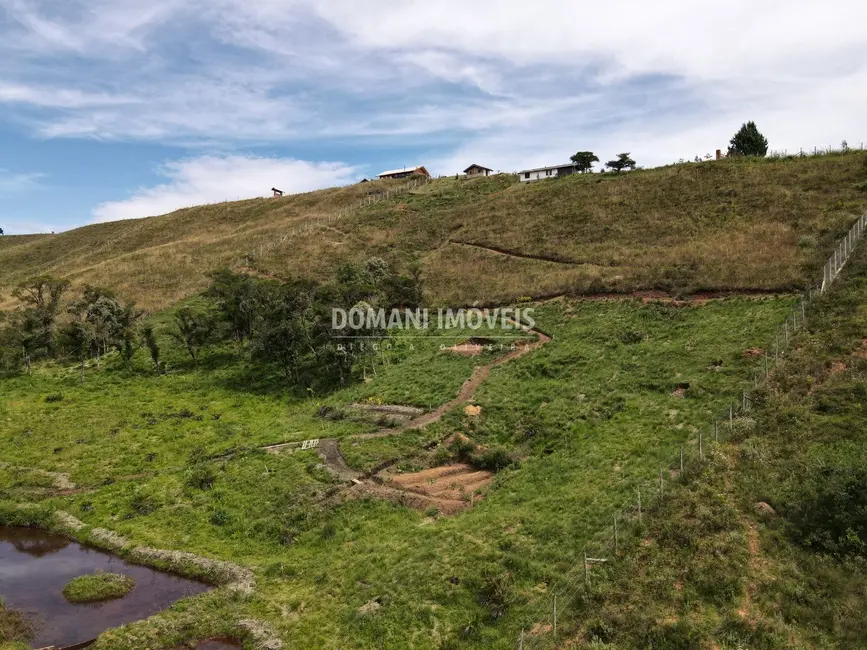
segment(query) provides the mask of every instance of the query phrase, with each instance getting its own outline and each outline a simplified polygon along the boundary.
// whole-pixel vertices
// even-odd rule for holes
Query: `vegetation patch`
[[[26,617],[23,613],[17,611],[6,609],[1,597],[0,599],[0,647],[4,650],[15,650],[30,647],[27,643],[32,637],[35,631],[33,622]]]
[[[135,581],[130,577],[122,574],[108,573],[95,573],[74,578],[63,589],[64,597],[69,601],[75,603],[88,603],[121,598],[130,592],[135,586]]]

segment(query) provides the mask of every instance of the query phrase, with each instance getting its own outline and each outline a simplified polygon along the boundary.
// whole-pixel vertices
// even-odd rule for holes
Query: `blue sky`
[[[390,168],[424,163],[433,173],[453,174],[474,162],[505,171],[566,161],[577,149],[592,149],[604,162],[623,150],[647,167],[722,149],[743,120],[755,119],[776,151],[867,141],[867,6],[861,1],[761,0],[712,3],[678,0],[599,2],[430,0],[387,3],[376,0],[148,0],[0,0],[0,226],[8,233],[59,231],[93,222],[147,216],[198,203],[265,195],[273,185],[290,192],[348,183]]]

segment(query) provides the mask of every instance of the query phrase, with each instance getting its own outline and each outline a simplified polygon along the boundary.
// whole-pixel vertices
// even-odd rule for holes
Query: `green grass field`
[[[320,405],[342,406],[357,401],[415,404],[426,409],[452,399],[474,364],[487,362],[440,353],[438,339],[395,342],[394,358],[366,382],[326,396],[293,397],[262,369],[231,363],[231,350],[214,350],[196,370],[183,362],[178,349],[169,354],[174,374],[153,377],[142,354],[128,371],[109,358],[100,370],[90,367],[82,385],[75,369],[53,364],[38,367],[34,376],[3,379],[1,493],[6,503],[31,502],[68,511],[89,525],[107,527],[143,545],[188,551],[253,567],[259,586],[249,603],[203,597],[113,635],[96,648],[134,648],[136,635],[147,634],[157,649],[191,638],[209,624],[234,633],[232,622],[249,615],[269,622],[290,647],[367,648],[512,647],[521,626],[543,596],[538,589],[577,559],[581,546],[628,497],[635,482],[644,479],[741,386],[756,364],[743,351],[765,343],[793,304],[789,298],[717,300],[697,307],[635,301],[554,301],[538,306],[535,320],[554,339],[539,350],[494,369],[474,398],[482,414],[470,419],[459,408],[423,431],[352,443],[349,436],[375,431],[376,424],[317,417]],[[460,430],[480,444],[504,446],[521,460],[518,466],[500,472],[483,503],[454,517],[438,517],[375,499],[341,502],[326,497],[336,485],[313,451],[275,456],[255,449],[266,444],[317,437],[341,438],[347,460],[361,469],[399,457],[407,470],[431,463],[420,444]],[[86,491],[59,496],[50,478],[22,467],[65,473]],[[380,604],[373,613],[358,613],[371,600]]]

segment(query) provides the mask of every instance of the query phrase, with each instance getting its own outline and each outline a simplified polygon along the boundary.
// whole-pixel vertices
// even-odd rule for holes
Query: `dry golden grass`
[[[422,266],[432,301],[450,303],[495,302],[560,293],[660,289],[686,292],[696,290],[781,290],[799,286],[819,268],[839,235],[867,205],[867,195],[854,186],[867,177],[864,153],[777,160],[730,160],[681,165],[623,174],[585,175],[522,185],[510,174],[474,180],[441,179],[411,193],[364,208],[339,221],[328,219],[373,191],[401,184],[377,182],[274,199],[257,199],[187,208],[161,217],[93,225],[56,235],[0,238],[0,307],[8,306],[11,287],[34,274],[47,273],[68,277],[76,284],[91,283],[106,286],[150,309],[162,308],[204,288],[208,271],[224,266],[243,267],[246,253],[257,252],[249,266],[264,274],[326,277],[341,263],[379,255],[401,266],[415,261]],[[299,233],[294,230],[306,224],[314,227]]]

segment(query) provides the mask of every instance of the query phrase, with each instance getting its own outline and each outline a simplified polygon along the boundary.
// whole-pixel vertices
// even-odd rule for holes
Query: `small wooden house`
[[[430,175],[424,166],[419,166],[412,168],[406,168],[395,170],[390,170],[379,173],[378,178],[383,179],[389,178],[394,179],[401,179],[416,175],[421,175],[430,178]]]
[[[475,178],[483,176],[489,176],[493,170],[477,164],[473,164],[466,168],[463,172],[468,179]]]

